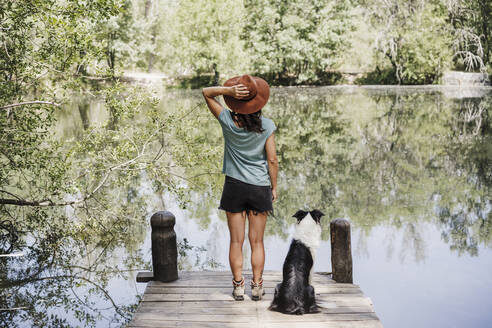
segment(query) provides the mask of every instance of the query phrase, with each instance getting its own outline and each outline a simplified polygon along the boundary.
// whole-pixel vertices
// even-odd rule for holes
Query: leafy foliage
[[[492,55],[492,21],[490,18],[492,14],[492,3],[487,0],[475,0],[471,1],[459,0],[446,0],[445,3],[449,13],[449,21],[452,27],[453,38],[452,42],[453,54],[453,60],[458,68],[470,71],[478,70],[482,72],[486,72],[486,64],[491,72],[492,65],[491,61]]]
[[[128,321],[135,304],[120,304],[107,291],[111,280],[119,278],[128,280],[130,274],[136,270],[148,268],[149,264],[139,249],[146,234],[145,221],[152,200],[138,187],[150,180],[157,192],[171,191],[183,195],[182,180],[171,167],[184,166],[177,157],[171,160],[169,154],[176,152],[174,131],[193,129],[192,122],[185,126],[177,117],[181,115],[178,108],[157,110],[158,102],[154,93],[146,88],[117,83],[117,72],[128,49],[124,47],[129,41],[127,32],[131,24],[129,1],[102,1],[92,2],[68,1],[10,1],[1,3],[0,98],[0,210],[1,254],[21,252],[20,257],[2,257],[0,261],[0,303],[2,309],[17,309],[0,312],[0,325],[14,327],[25,324],[37,327],[58,327],[75,325],[92,326],[103,320],[114,325],[121,325]],[[81,115],[84,131],[65,135],[58,130],[63,112],[73,110]],[[86,102],[71,104],[74,94],[80,94],[98,101],[107,118],[99,124],[92,125]],[[75,319],[68,323],[67,313]]]
[[[166,26],[170,35],[169,41],[171,46],[170,51],[165,57],[166,65],[174,75],[179,74],[199,76],[205,73],[213,73],[217,84],[219,74],[230,75],[240,71],[248,71],[250,62],[244,47],[243,43],[240,39],[244,22],[244,8],[241,0],[214,1],[202,0],[180,2],[169,22]]]
[[[292,1],[262,0],[249,0],[244,3],[247,13],[245,31],[243,38],[250,52],[254,72],[275,83],[284,84],[303,84],[325,83],[331,76],[326,70],[334,68],[339,64],[339,55],[348,45],[347,40],[343,37],[352,26],[348,12],[350,1],[334,1],[302,0]]]
[[[391,84],[427,84],[438,83],[443,71],[450,68],[451,54],[450,48],[451,40],[450,30],[447,21],[447,12],[440,1],[420,1],[412,2],[390,1],[377,1],[364,1],[370,7],[369,12],[371,22],[378,31],[378,35],[376,39],[377,47],[376,60],[377,70],[364,78],[359,79],[358,83],[377,82]],[[387,68],[388,61],[391,68]]]

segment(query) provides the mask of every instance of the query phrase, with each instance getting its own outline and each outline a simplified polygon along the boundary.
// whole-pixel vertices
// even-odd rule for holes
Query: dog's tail
[[[319,313],[320,311],[320,307],[317,303],[316,301],[315,303],[311,305],[308,309],[307,313]]]
[[[275,293],[274,297],[269,307],[268,308],[269,310],[274,311],[281,312],[280,307],[279,309],[278,299],[278,295],[279,294]]]
[[[281,285],[279,282],[275,288],[274,293],[274,297],[269,307],[268,308],[269,310],[274,311],[280,312],[279,306],[278,304],[278,300],[279,290]]]
[[[268,310],[275,311],[279,312],[279,308],[277,303],[274,301],[272,301],[272,302],[268,308]]]
[[[319,313],[320,311],[320,307],[317,302],[315,296],[315,291],[313,286],[309,285],[306,289],[307,299],[306,313]]]

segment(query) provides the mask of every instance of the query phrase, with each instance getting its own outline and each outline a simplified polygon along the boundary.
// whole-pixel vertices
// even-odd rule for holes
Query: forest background
[[[246,72],[263,77],[273,85],[326,84],[344,83],[339,72],[345,71],[362,73],[355,83],[370,84],[439,84],[443,71],[450,70],[491,72],[492,33],[491,2],[484,0],[436,0],[428,1],[348,0],[337,1],[303,0],[286,1],[272,0],[175,1],[165,0],[122,0],[70,1],[36,0],[32,1],[5,1],[1,6],[2,42],[0,62],[4,80],[8,85],[13,80],[36,78],[48,69],[43,78],[67,72],[78,77],[104,78],[121,76],[123,71],[162,72],[182,86],[197,87],[220,81],[239,72]],[[3,101],[19,93],[15,89],[13,94],[2,89]]]

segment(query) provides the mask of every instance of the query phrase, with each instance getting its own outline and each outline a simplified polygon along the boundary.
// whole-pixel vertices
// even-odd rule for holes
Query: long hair
[[[239,124],[239,126],[245,128],[247,131],[261,133],[265,130],[262,128],[261,119],[261,110],[257,111],[257,112],[249,114],[241,114],[233,112],[232,113],[231,111],[233,120]]]

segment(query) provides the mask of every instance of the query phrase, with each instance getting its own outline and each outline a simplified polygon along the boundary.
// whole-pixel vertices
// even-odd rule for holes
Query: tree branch
[[[3,190],[0,189],[1,194],[2,193],[5,193],[18,199],[18,200],[22,200],[22,198],[14,194],[7,191]]]
[[[52,105],[58,107],[62,106],[58,103],[46,101],[26,101],[28,102],[15,103],[0,107],[0,109],[7,109],[22,106],[26,105],[39,104],[43,104]]]
[[[71,201],[60,202],[56,202],[49,199],[46,199],[38,201],[32,201],[21,199],[4,199],[0,198],[0,204],[10,205],[25,206],[36,206],[40,207],[49,206],[66,206],[78,204],[83,202],[87,200],[93,196],[105,183],[111,174],[111,172],[122,167],[127,166],[133,163],[145,154],[140,154],[134,158],[127,161],[114,166],[107,169],[107,171],[105,175],[97,186],[88,194],[84,197],[80,199]],[[5,192],[1,190],[0,191]]]

